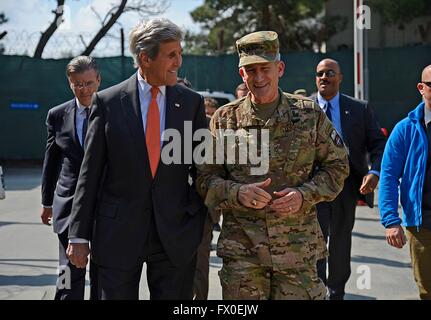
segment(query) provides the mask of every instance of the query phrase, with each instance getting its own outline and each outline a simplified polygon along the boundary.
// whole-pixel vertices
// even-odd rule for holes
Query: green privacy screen
[[[0,160],[12,160],[43,159],[46,135],[45,119],[49,109],[73,97],[65,75],[65,67],[70,59],[36,59],[18,56],[0,56]],[[369,50],[369,81],[370,103],[374,108],[381,125],[389,130],[411,109],[419,103],[421,98],[416,88],[422,68],[431,63],[431,47],[412,47],[410,48],[375,49]],[[290,92],[303,87],[310,94],[315,91],[315,66],[322,58],[329,57],[339,60],[343,73],[342,92],[353,95],[353,60],[352,51],[346,50],[323,55],[307,52],[292,53],[281,56],[287,66],[279,86],[285,91]],[[233,93],[235,88],[241,81],[237,69],[238,59],[236,55],[222,55],[218,56],[184,56],[180,76],[187,78],[196,90],[215,90]],[[97,58],[102,75],[101,90],[128,78],[135,71],[131,58],[111,57],[113,58]]]

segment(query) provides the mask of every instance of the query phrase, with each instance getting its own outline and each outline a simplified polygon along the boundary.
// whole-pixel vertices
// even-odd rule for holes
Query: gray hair
[[[86,71],[91,69],[95,70],[98,76],[100,75],[100,70],[99,72],[98,66],[94,58],[93,58],[89,56],[78,56],[74,58],[67,64],[66,71],[67,78],[68,77],[72,74],[78,73],[82,73]]]
[[[178,26],[169,20],[164,18],[158,19],[153,19],[146,22],[142,22],[131,29],[129,36],[129,47],[134,60],[134,67],[139,67],[139,57],[141,52],[143,52],[151,59],[155,59],[159,53],[160,43],[175,41],[181,41],[183,36],[182,32]]]

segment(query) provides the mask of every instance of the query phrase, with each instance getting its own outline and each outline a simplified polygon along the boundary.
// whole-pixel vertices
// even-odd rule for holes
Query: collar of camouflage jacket
[[[242,128],[247,127],[261,126],[270,127],[279,121],[280,118],[288,119],[289,123],[292,118],[291,106],[294,102],[285,94],[279,89],[279,104],[274,112],[270,118],[265,122],[258,118],[256,112],[253,108],[250,95],[247,96],[241,106],[241,112],[242,117],[240,122]]]

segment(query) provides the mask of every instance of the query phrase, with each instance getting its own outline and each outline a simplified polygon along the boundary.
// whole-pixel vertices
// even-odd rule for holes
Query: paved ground
[[[6,199],[0,202],[0,300],[6,299],[21,300],[32,299],[36,300],[53,298],[55,290],[58,249],[57,238],[50,227],[41,224],[39,216],[40,206],[40,168],[4,168],[7,190]],[[384,230],[379,223],[377,210],[364,207],[358,207],[353,238],[352,259],[352,275],[347,286],[347,299],[357,300],[392,299],[418,299],[417,292],[413,279],[407,246],[400,250],[387,246],[384,237]],[[221,266],[221,261],[212,250],[210,265],[210,289],[209,298],[215,300],[221,299],[221,289],[218,278],[217,273]],[[140,299],[145,299],[149,297],[145,281],[141,281]],[[214,243],[218,236],[215,232]],[[142,277],[145,279],[145,269]]]

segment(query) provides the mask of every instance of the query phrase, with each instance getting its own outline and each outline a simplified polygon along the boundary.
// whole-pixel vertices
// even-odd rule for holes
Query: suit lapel
[[[343,139],[347,147],[348,148],[349,148],[350,142],[350,133],[352,129],[350,126],[351,107],[346,99],[343,94],[340,94],[339,104],[340,108],[340,118],[342,130]]]
[[[64,115],[64,122],[65,130],[72,139],[74,143],[79,149],[83,150],[81,145],[80,144],[79,139],[77,135],[76,124],[76,112],[77,108],[75,99],[73,99],[69,104],[66,109]]]
[[[180,126],[182,121],[183,116],[182,111],[182,107],[178,100],[179,93],[176,86],[166,86],[166,102],[165,125],[165,130],[167,129],[174,128],[178,129],[182,132],[182,127]],[[163,147],[167,142],[168,141],[163,141]]]
[[[176,86],[170,87],[172,86],[166,86],[166,103],[165,108],[166,106],[165,115],[165,130],[170,129],[177,129],[181,132],[184,130],[181,126],[184,116],[183,112],[185,111],[181,109],[181,105],[178,99],[180,94]],[[164,170],[164,165],[160,156],[160,161],[157,169],[155,179],[160,176],[160,172]],[[160,151],[162,151],[164,147],[168,141],[163,141]],[[183,140],[180,147],[184,147],[182,146]]]
[[[183,142],[184,136],[183,128],[184,110],[184,106],[181,105],[181,101],[179,100],[180,94],[178,90],[177,86],[166,86],[166,95],[165,126],[165,130],[170,129],[177,129],[182,135],[181,146],[181,150],[184,150]],[[164,176],[163,171],[165,166],[161,158],[156,172],[155,180],[159,176]],[[169,142],[164,140],[160,150],[162,151],[164,146]]]
[[[130,77],[121,93],[121,104],[124,115],[133,140],[135,144],[135,149],[138,155],[138,161],[142,161],[142,165],[146,176],[150,179],[152,179],[151,174],[146,145],[145,135],[143,127],[141,109],[139,97],[138,84],[136,73],[131,77]]]
[[[347,148],[349,148],[350,140],[350,136],[349,134],[351,130],[350,125],[351,108],[347,100],[344,96],[344,95],[340,93],[339,101],[340,115],[340,119],[342,132],[343,140]],[[315,103],[319,106],[317,95],[316,93],[315,95],[311,96]]]

